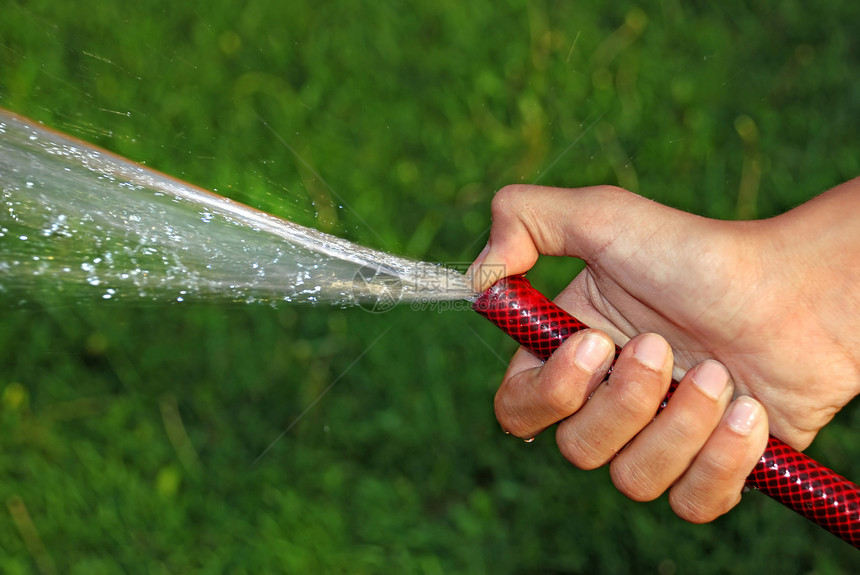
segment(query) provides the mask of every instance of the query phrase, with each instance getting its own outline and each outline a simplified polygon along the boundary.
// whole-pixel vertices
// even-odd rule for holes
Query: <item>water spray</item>
[[[4,110],[0,109],[0,297],[17,304],[61,298],[66,302],[112,300],[165,302],[193,300],[328,303],[338,305],[391,306],[393,297],[402,302],[468,298],[472,293],[462,274],[439,265],[394,256],[272,216],[158,172]]]
[[[380,312],[399,302],[473,301],[472,307],[540,358],[546,360],[569,335],[587,327],[541,295],[522,276],[507,277],[476,298],[462,274],[439,265],[397,257],[289,222],[185,183],[4,110],[0,109],[0,297],[11,306],[58,297],[75,302],[111,300],[173,302],[189,300],[292,302],[361,305]],[[860,487],[772,437],[746,484],[776,499],[856,547],[860,547]],[[666,402],[678,384],[673,381]]]

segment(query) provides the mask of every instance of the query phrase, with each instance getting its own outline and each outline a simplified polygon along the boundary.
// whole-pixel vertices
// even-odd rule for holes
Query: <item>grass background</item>
[[[287,218],[384,250],[432,261],[465,262],[476,256],[486,238],[492,192],[508,182],[536,182],[566,187],[613,182],[678,208],[717,218],[755,218],[777,214],[860,172],[860,44],[856,32],[860,3],[843,1],[750,3],[491,1],[390,2],[219,0],[207,3],[11,1],[0,19],[0,105],[178,177]],[[26,309],[0,307],[0,571],[7,573],[849,573],[858,562],[855,550],[764,497],[751,493],[735,511],[711,524],[693,527],[673,516],[665,500],[635,505],[614,490],[605,470],[585,473],[568,466],[547,435],[528,445],[503,436],[492,417],[492,396],[515,345],[474,313],[397,310],[375,315],[356,309],[206,305],[80,307],[70,303]],[[855,404],[820,435],[810,452],[849,477],[860,478],[859,414]],[[532,278],[547,294],[560,290],[578,269],[574,261],[541,261]],[[290,425],[289,431],[254,465],[255,459]]]

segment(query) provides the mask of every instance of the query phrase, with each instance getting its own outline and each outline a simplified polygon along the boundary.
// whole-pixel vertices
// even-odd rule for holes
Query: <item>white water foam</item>
[[[248,302],[252,301],[319,303],[341,305],[389,305],[400,302],[470,299],[474,295],[461,273],[436,264],[411,260],[371,249],[283,220],[159,173],[0,109],[0,297],[15,303],[64,300],[75,303],[109,300],[180,301],[199,299]]]

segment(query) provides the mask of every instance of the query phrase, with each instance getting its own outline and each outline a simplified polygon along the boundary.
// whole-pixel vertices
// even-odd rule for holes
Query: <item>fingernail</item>
[[[759,417],[759,411],[757,403],[749,397],[739,397],[731,406],[727,414],[726,419],[729,426],[739,434],[748,435]]]
[[[714,399],[718,399],[728,384],[729,378],[727,371],[723,365],[718,362],[712,360],[708,360],[700,364],[692,376],[693,382],[706,394]]]
[[[580,368],[588,373],[594,373],[602,367],[608,357],[614,350],[614,345],[607,338],[595,333],[587,333],[574,352],[574,361]]]
[[[662,370],[668,356],[668,346],[663,338],[655,334],[648,333],[639,338],[634,345],[634,357],[646,366],[658,371]]]

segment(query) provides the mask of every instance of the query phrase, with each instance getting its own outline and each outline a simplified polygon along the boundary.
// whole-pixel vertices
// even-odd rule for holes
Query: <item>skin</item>
[[[860,178],[853,179],[782,215],[767,220],[740,222],[711,220],[663,206],[616,187],[603,186],[575,189],[520,186],[503,187],[493,199],[490,241],[470,269],[476,291],[486,289],[479,266],[504,264],[507,275],[525,273],[541,254],[582,258],[588,265],[554,301],[595,329],[572,335],[545,364],[522,348],[514,355],[494,401],[497,418],[505,430],[521,438],[531,438],[554,425],[559,450],[573,464],[586,470],[609,464],[613,482],[622,493],[637,501],[653,500],[668,489],[670,505],[679,516],[691,522],[710,522],[738,503],[744,482],[764,449],[769,433],[802,451],[823,426],[860,391],[860,216]],[[674,374],[681,384],[663,413],[653,418]],[[624,347],[611,377],[603,381],[611,359],[613,341]]]

